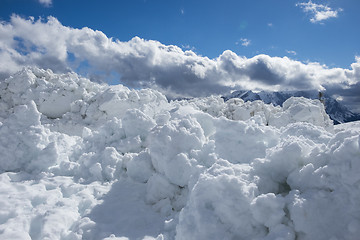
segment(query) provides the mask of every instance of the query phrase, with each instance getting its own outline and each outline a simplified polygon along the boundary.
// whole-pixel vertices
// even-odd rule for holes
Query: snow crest
[[[240,99],[232,99],[226,102],[218,96],[170,102],[160,93],[151,89],[133,90],[121,85],[111,86],[94,83],[73,73],[58,75],[49,70],[25,69],[0,83],[0,239],[7,239],[174,239],[179,240],[204,239],[356,239],[360,234],[360,211],[358,205],[360,198],[360,122],[334,127],[320,101],[293,97],[284,102],[283,107],[268,105],[260,101],[246,102]]]

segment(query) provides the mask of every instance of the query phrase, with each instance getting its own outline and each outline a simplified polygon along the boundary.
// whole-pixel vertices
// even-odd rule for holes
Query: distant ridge
[[[223,96],[223,99],[226,101],[232,98],[240,98],[246,101],[250,101],[261,100],[267,104],[271,103],[276,106],[278,105],[282,106],[283,102],[284,102],[289,98],[293,96],[296,97],[303,97],[311,99],[318,99],[318,91],[314,90],[304,91],[287,91],[273,92],[265,91],[257,92],[242,90],[238,90],[240,91],[235,91],[228,95]],[[340,103],[335,99],[328,95],[325,92],[323,96],[325,105],[325,109],[327,113],[334,122],[334,124],[338,124],[343,123],[360,120],[360,114],[355,113],[351,112],[348,108]]]

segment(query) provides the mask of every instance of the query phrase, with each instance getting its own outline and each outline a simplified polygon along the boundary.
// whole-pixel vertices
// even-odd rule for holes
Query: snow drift
[[[360,234],[360,210],[358,206],[360,199],[360,135],[360,122],[334,127],[320,102],[303,98],[289,98],[282,107],[265,104],[261,101],[245,102],[238,98],[225,102],[219,97],[212,97],[170,102],[160,93],[151,89],[131,90],[123,86],[98,85],[73,73],[59,75],[41,69],[25,69],[0,83],[0,239],[7,239],[187,239],[356,239]]]

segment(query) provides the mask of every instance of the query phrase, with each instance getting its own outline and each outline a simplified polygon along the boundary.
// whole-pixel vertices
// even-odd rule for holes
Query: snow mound
[[[265,104],[261,101],[245,102],[239,98],[226,101],[217,96],[170,102],[159,92],[151,89],[133,90],[121,85],[111,86],[94,83],[73,73],[59,75],[42,69],[25,69],[0,83],[0,204],[0,239],[7,239],[175,239],[356,239],[360,233],[360,212],[358,205],[360,198],[360,122],[334,127],[320,101],[294,97],[287,100],[282,107]]]

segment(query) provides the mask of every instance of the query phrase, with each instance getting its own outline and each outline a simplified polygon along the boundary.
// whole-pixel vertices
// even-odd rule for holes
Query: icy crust
[[[356,122],[334,128],[321,103],[303,98],[291,98],[285,102],[283,108],[265,104],[259,101],[245,103],[240,98],[225,102],[217,97],[168,102],[162,94],[153,90],[131,90],[123,86],[109,86],[93,83],[72,73],[61,75],[38,69],[26,69],[0,84],[0,239],[9,239],[187,239],[356,239],[360,234],[360,211],[358,205],[360,198],[360,123]]]

